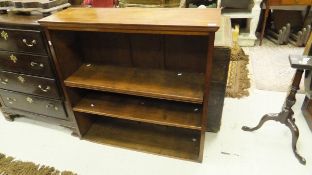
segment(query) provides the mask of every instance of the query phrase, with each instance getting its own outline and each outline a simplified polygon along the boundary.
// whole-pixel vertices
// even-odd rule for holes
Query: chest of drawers
[[[0,96],[1,110],[7,120],[13,121],[14,118],[21,116],[58,124],[70,128],[76,133],[76,125],[72,118],[67,114],[66,105],[63,94],[59,87],[59,83],[57,79],[51,59],[51,55],[46,38],[42,29],[37,22],[43,16],[21,16],[10,14],[5,14],[0,16]]]

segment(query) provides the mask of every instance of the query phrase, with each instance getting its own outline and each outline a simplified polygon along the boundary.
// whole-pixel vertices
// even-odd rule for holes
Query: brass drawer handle
[[[3,40],[7,40],[8,38],[8,33],[4,31],[1,32],[1,37],[5,39]]]
[[[46,88],[43,88],[42,85],[38,85],[38,87],[41,91],[46,92],[47,92],[51,89],[50,86],[46,86]]]
[[[31,43],[28,43],[26,39],[22,39],[22,41],[26,46],[31,47],[32,47],[37,44],[37,41],[36,40],[32,40]]]
[[[6,78],[0,78],[1,83],[5,85],[8,84],[9,80]]]
[[[40,69],[44,68],[44,65],[41,63],[39,63],[31,61],[30,64],[31,67],[33,68]]]
[[[11,54],[9,59],[14,63],[17,63],[18,60],[16,56],[12,54]]]
[[[53,108],[55,111],[58,111],[58,107],[53,104],[50,103],[46,105],[46,108],[49,109]]]
[[[6,101],[7,100],[9,104],[12,104],[18,100],[14,99],[16,98],[6,97]]]
[[[25,83],[25,78],[21,76],[18,76],[17,78],[21,83]]]

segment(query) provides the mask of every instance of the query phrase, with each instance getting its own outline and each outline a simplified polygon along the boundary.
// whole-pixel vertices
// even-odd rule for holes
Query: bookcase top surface
[[[220,15],[221,17],[220,9],[207,9],[185,8],[70,8],[39,20],[40,24],[50,29],[68,30],[87,31],[104,31],[111,30],[124,32],[130,31],[134,32],[143,30],[150,31],[146,33],[155,33],[163,31],[165,33],[172,32],[170,33],[178,32],[176,33],[188,32],[192,32],[200,34],[203,34],[217,31],[220,25]]]

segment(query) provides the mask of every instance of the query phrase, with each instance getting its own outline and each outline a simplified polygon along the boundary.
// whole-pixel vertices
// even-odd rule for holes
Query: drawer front
[[[20,30],[10,29],[0,28],[0,49],[3,50],[9,51],[26,52],[30,53],[43,55],[47,55],[46,48],[45,50],[42,34],[40,31],[28,30]]]
[[[0,71],[0,88],[10,90],[37,95],[46,97],[51,98],[59,98],[58,88],[57,87],[55,80],[51,79],[43,78],[39,77],[35,77],[27,75],[8,72]]]
[[[50,65],[49,58],[45,56],[35,56],[27,54],[17,54],[12,52],[0,51],[0,70],[11,71],[13,72],[24,73],[46,77],[53,77],[53,74]]]
[[[58,100],[53,100],[37,97],[30,95],[19,93],[4,90],[0,90],[0,95],[4,104],[4,106],[11,108],[22,110],[34,113],[45,115],[51,117],[63,119],[67,119],[67,117],[62,101]]]

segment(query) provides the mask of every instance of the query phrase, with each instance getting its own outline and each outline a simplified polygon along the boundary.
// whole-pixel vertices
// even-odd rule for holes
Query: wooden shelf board
[[[182,73],[182,75],[178,75],[179,72],[175,72],[162,70],[158,70],[144,69],[124,67],[92,64],[93,65],[83,64],[75,73],[65,80],[65,86],[89,89],[120,93],[148,97],[179,101],[202,104],[203,100],[204,74],[196,73]]]
[[[189,160],[198,161],[200,134],[197,130],[197,133],[188,131],[177,131],[173,128],[162,127],[158,127],[154,125],[142,125],[139,123],[131,123],[120,121],[116,121],[112,120],[110,121],[97,121],[92,125],[87,133],[82,137],[85,139],[94,142],[109,145],[126,148],[133,150],[172,157]]]
[[[158,100],[132,96],[103,93],[94,93],[83,97],[73,109],[74,111],[110,117],[156,124],[170,126],[192,129],[201,130],[201,119],[202,111],[200,105],[190,104],[178,102],[170,102],[163,100]]]

